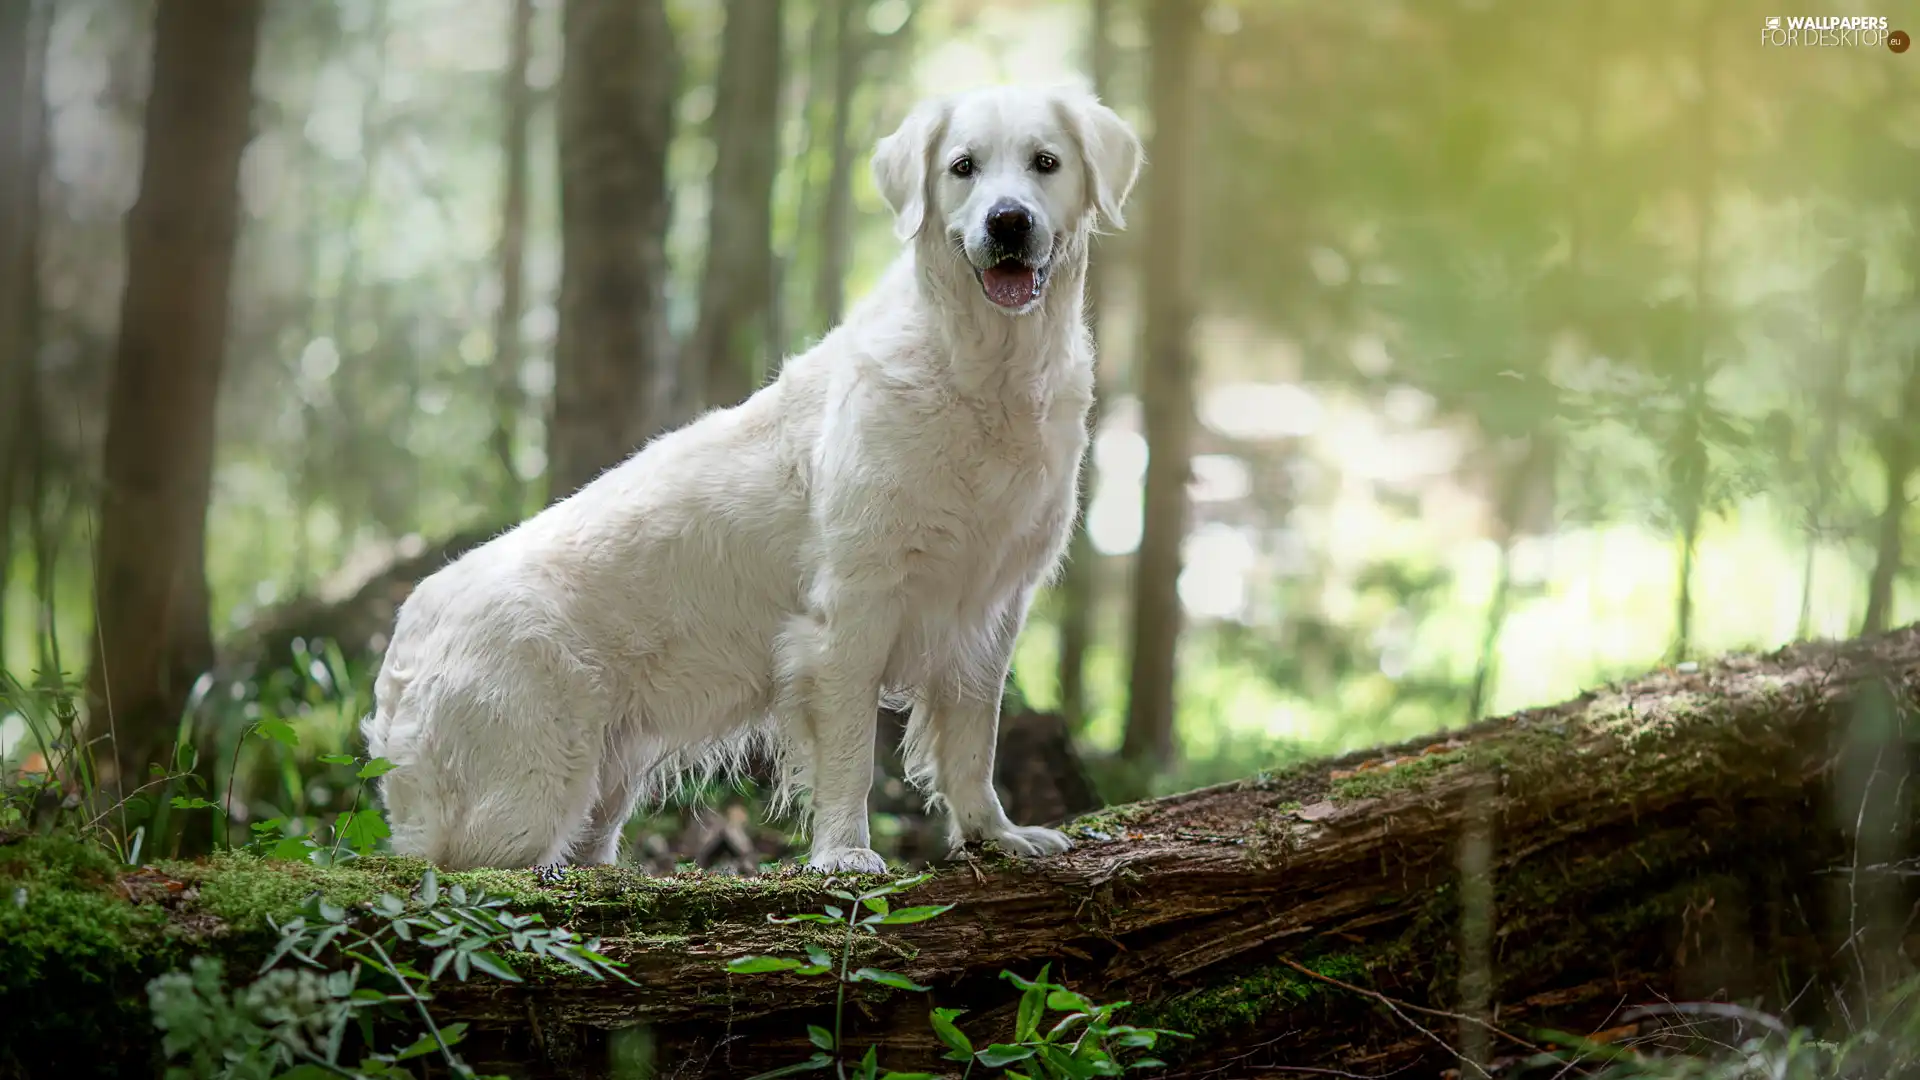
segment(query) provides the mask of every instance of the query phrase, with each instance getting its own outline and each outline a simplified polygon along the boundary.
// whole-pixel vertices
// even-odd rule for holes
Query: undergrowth
[[[1011,1080],[1079,1080],[1165,1065],[1161,1060],[1133,1052],[1152,1049],[1161,1037],[1188,1038],[1185,1034],[1116,1023],[1113,1015],[1129,1003],[1098,1004],[1047,978],[1050,966],[1045,964],[1031,981],[1006,970],[1000,975],[1022,992],[1011,1038],[978,1049],[956,1023],[966,1010],[936,1007],[929,1012],[929,1026],[946,1050],[942,1060],[965,1064],[967,1077],[977,1068],[1000,1071]],[[954,905],[926,905],[894,909],[887,898],[925,882],[932,875],[922,874],[857,892],[830,887],[827,894],[842,903],[825,905],[822,912],[768,916],[775,923],[817,923],[835,928],[840,934],[838,959],[823,945],[808,946],[805,959],[767,956],[742,956],[725,965],[734,974],[788,973],[807,977],[829,976],[837,983],[832,1029],[810,1024],[807,1034],[816,1051],[805,1060],[757,1075],[753,1080],[761,1080],[834,1068],[838,1080],[932,1080],[932,1074],[897,1072],[880,1067],[877,1047],[869,1046],[857,1059],[845,1040],[843,1024],[847,988],[863,982],[914,993],[931,989],[898,973],[870,967],[850,968],[854,945],[861,935],[878,935],[880,928],[923,922],[951,911]],[[1048,1025],[1048,1013],[1062,1014]]]

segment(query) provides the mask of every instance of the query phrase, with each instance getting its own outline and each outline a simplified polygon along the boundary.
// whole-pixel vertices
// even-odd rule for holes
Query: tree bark
[[[549,500],[562,500],[669,422],[674,384],[665,307],[665,241],[669,204],[666,176],[678,63],[663,0],[566,0],[563,11],[564,69],[560,94],[559,139],[563,259],[559,323],[556,343],[554,401],[547,434]]]
[[[171,763],[171,745],[191,683],[213,660],[202,551],[214,456],[216,410],[228,320],[231,276],[239,220],[238,167],[251,134],[252,88],[262,4],[257,0],[160,0],[156,9],[152,82],[147,105],[140,192],[127,220],[127,267],[103,458],[103,490],[94,579],[99,626],[88,686],[94,721],[114,734],[113,760],[121,783],[145,776],[149,763]]]
[[[32,88],[39,73],[30,66],[33,3],[17,2],[0,7],[0,668],[5,666],[7,596],[13,562],[14,510],[25,487],[24,466],[30,454],[27,438],[32,407],[28,395],[35,358],[28,346],[23,324],[31,267],[26,260],[37,192],[38,171],[34,166]]]
[[[524,261],[528,192],[528,144],[533,95],[527,84],[534,11],[533,0],[513,0],[509,36],[509,57],[503,79],[503,185],[497,263],[500,290],[494,325],[492,450],[500,478],[500,510],[516,518],[523,510],[523,486],[515,464],[515,450],[523,401],[520,384],[522,361],[520,321],[524,311]]]
[[[1174,724],[1177,646],[1183,618],[1177,589],[1189,514],[1188,486],[1194,410],[1192,327],[1193,226],[1191,170],[1195,151],[1195,86],[1200,4],[1181,2],[1152,5],[1148,16],[1150,108],[1152,127],[1148,158],[1156,164],[1148,191],[1146,238],[1141,246],[1144,335],[1139,392],[1149,453],[1143,496],[1143,530],[1134,568],[1128,711],[1122,756],[1135,763],[1168,763],[1177,753]]]
[[[727,11],[712,128],[716,154],[711,180],[707,252],[698,319],[681,377],[701,380],[702,394],[695,396],[699,407],[728,407],[747,398],[773,366],[775,347],[771,324],[775,270],[772,240],[772,197],[779,156],[779,101],[782,85],[782,5],[780,0],[729,0]]]
[[[1869,581],[1867,606],[1862,623],[1862,634],[1884,632],[1891,618],[1895,587],[1904,565],[1905,518],[1910,505],[1907,489],[1916,467],[1920,467],[1920,438],[1915,432],[1920,422],[1920,349],[1909,355],[1899,409],[1882,428],[1877,447],[1884,473],[1883,503],[1878,523],[1875,562]]]
[[[1058,668],[1061,711],[1070,729],[1078,731],[1088,720],[1088,705],[1085,681],[1086,655],[1091,644],[1097,599],[1098,555],[1091,542],[1087,517],[1095,480],[1091,452],[1082,458],[1075,527],[1059,586],[1061,602]],[[1114,64],[1110,28],[1113,0],[1090,0],[1089,67],[1094,94],[1106,97]],[[1098,346],[1102,287],[1106,277],[1106,260],[1097,257],[1090,259],[1085,279],[1086,319]],[[1098,437],[1103,396],[1098,385],[1087,421],[1090,437]],[[1096,379],[1105,368],[1096,363]]]
[[[1706,389],[1711,377],[1709,351],[1712,335],[1714,221],[1718,163],[1714,145],[1717,120],[1713,41],[1718,28],[1713,17],[1703,17],[1698,31],[1697,59],[1701,88],[1695,115],[1696,160],[1689,195],[1694,214],[1694,245],[1690,292],[1694,303],[1687,355],[1683,358],[1685,411],[1673,472],[1676,477],[1680,556],[1676,585],[1675,627],[1669,657],[1677,661],[1686,659],[1693,651],[1693,572],[1701,529],[1705,516],[1711,465],[1703,428],[1704,411],[1711,406]]]
[[[820,221],[820,244],[814,291],[819,329],[824,332],[838,324],[844,312],[844,293],[851,239],[852,181],[855,151],[851,143],[852,112],[867,43],[867,31],[854,17],[863,6],[855,0],[830,0],[833,23],[833,91],[828,142],[830,162]]]
[[[943,872],[896,903],[957,905],[928,923],[888,929],[854,958],[933,986],[931,994],[850,995],[848,1045],[882,1044],[881,1064],[893,1069],[938,1067],[926,1017],[931,1005],[969,1008],[961,1023],[978,1046],[1007,1034],[1015,1002],[999,971],[1031,975],[1041,966],[1096,1001],[1133,1000],[1126,1017],[1198,1036],[1167,1048],[1171,1077],[1256,1075],[1270,1065],[1429,1076],[1457,1062],[1444,1031],[1465,979],[1503,1032],[1615,1028],[1623,1007],[1673,998],[1759,1000],[1801,1024],[1920,947],[1905,921],[1916,880],[1899,869],[1916,808],[1902,793],[1920,759],[1920,625],[1861,642],[1804,645],[1655,675],[1469,728],[1442,745],[1405,744],[1108,811],[1070,825],[1077,849],[1034,864],[981,859]],[[513,908],[601,936],[637,983],[437,984],[433,1005],[444,1019],[471,1023],[464,1052],[475,1067],[523,1076],[608,1076],[608,1032],[648,1024],[662,1076],[739,1076],[808,1056],[806,1023],[831,1023],[833,984],[790,976],[730,976],[723,961],[738,954],[796,954],[806,941],[766,916],[814,910],[827,899],[808,876],[650,878],[627,870],[587,869],[542,888],[528,871],[442,877],[512,892]],[[158,906],[177,938],[222,951],[239,972],[271,942],[266,920],[317,887],[360,901],[418,878],[419,865],[375,859],[337,870],[229,859],[158,867],[121,880],[129,898]],[[0,1011],[0,1036],[10,1023],[83,1023],[115,999],[76,977],[71,1001],[49,993]],[[1477,886],[1492,948],[1483,970],[1461,972],[1457,957],[1467,885]],[[74,954],[35,957],[45,982],[117,968],[91,943]],[[104,1055],[145,1051],[76,1041],[64,1066],[83,1074]],[[280,898],[274,910],[232,907],[239,895]],[[1514,1055],[1514,1042],[1490,1032],[1492,1058]],[[1483,837],[1477,856],[1463,859],[1462,834]],[[137,997],[140,980],[125,976],[115,990]],[[143,1025],[124,1024],[126,1039],[152,1038]],[[160,963],[136,942],[128,957]]]

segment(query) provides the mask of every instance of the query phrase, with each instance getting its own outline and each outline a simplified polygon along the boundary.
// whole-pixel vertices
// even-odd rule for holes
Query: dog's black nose
[[[1004,246],[1012,246],[1024,243],[1033,227],[1033,217],[1028,209],[1012,201],[1000,201],[989,210],[986,220],[987,233],[992,240]]]

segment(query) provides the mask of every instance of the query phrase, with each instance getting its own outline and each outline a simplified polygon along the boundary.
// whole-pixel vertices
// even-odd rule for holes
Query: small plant
[[[944,1060],[966,1063],[969,1077],[976,1066],[1004,1070],[1003,1075],[1016,1080],[1081,1080],[1165,1064],[1149,1056],[1122,1063],[1123,1054],[1153,1048],[1161,1037],[1189,1038],[1181,1033],[1114,1023],[1112,1016],[1128,1002],[1099,1005],[1060,984],[1047,981],[1050,964],[1032,981],[1004,971],[1000,974],[1022,991],[1013,1040],[976,1049],[954,1022],[965,1010],[935,1007],[928,1018],[934,1034],[947,1049]],[[826,904],[821,913],[768,916],[775,923],[814,922],[842,928],[838,964],[824,946],[807,946],[807,959],[748,955],[728,961],[727,970],[739,974],[789,973],[804,976],[830,975],[838,982],[832,1031],[810,1024],[809,1037],[817,1051],[805,1060],[755,1076],[759,1080],[833,1068],[842,1080],[931,1080],[930,1074],[882,1070],[873,1046],[851,1064],[842,1033],[846,988],[853,983],[871,982],[897,989],[923,992],[928,989],[897,973],[869,967],[850,970],[853,944],[860,934],[877,935],[880,927],[924,922],[952,910],[953,905],[929,905],[892,909],[888,897],[915,887],[933,876],[925,873],[858,892],[830,887],[827,895],[845,904]],[[1049,1011],[1066,1014],[1044,1032],[1040,1031]]]
[[[1049,965],[1045,965],[1033,981],[1004,970],[1000,975],[1022,991],[1013,1040],[977,1050],[953,1022],[964,1010],[934,1009],[930,1022],[937,1037],[948,1047],[945,1060],[968,1063],[968,1075],[976,1064],[1005,1070],[1004,1076],[1028,1080],[1037,1076],[1053,1080],[1084,1080],[1091,1077],[1121,1075],[1125,1070],[1163,1067],[1165,1062],[1147,1055],[1124,1061],[1128,1052],[1152,1050],[1162,1037],[1191,1038],[1183,1033],[1116,1023],[1112,1017],[1129,1002],[1100,1005],[1060,984],[1048,981]],[[1063,1013],[1062,1017],[1046,1027],[1048,1013]],[[1025,1072],[1006,1067],[1019,1064]]]
[[[546,927],[538,915],[520,915],[506,910],[507,901],[455,885],[443,890],[430,869],[407,901],[384,893],[356,914],[314,895],[299,917],[276,927],[281,938],[250,986],[228,992],[219,960],[196,957],[189,971],[166,974],[149,983],[149,1004],[169,1060],[186,1057],[192,1065],[170,1067],[168,1080],[193,1078],[309,1080],[323,1076],[364,1080],[412,1076],[404,1062],[437,1056],[456,1077],[478,1080],[478,1074],[453,1051],[464,1037],[465,1024],[437,1025],[427,1008],[432,984],[450,973],[464,983],[473,972],[516,983],[522,979],[500,953],[517,953],[559,961],[595,979],[626,979],[618,963],[600,954],[598,939],[582,941],[565,928]],[[372,1047],[374,1015],[415,1014],[425,1033],[402,1047],[365,1053],[355,1065],[342,1061],[349,1026],[357,1026],[367,1047]],[[400,956],[406,947],[432,952],[425,971]]]
[[[830,975],[838,982],[833,1031],[810,1025],[809,1036],[817,1051],[807,1060],[755,1076],[759,1080],[835,1067],[840,1077],[861,1080],[930,1080],[927,1074],[913,1074],[879,1070],[876,1048],[870,1047],[849,1073],[844,1047],[842,1021],[847,986],[866,981],[898,989],[923,992],[928,989],[897,973],[869,967],[850,970],[853,945],[859,934],[877,935],[880,927],[922,922],[951,910],[952,905],[923,906],[893,909],[886,898],[929,880],[931,874],[920,874],[858,893],[831,887],[827,894],[846,906],[827,904],[821,913],[768,916],[771,922],[786,924],[812,922],[844,928],[837,968],[831,955],[821,946],[808,946],[806,960],[766,956],[744,956],[729,961],[726,968],[737,975],[787,972],[804,976]]]

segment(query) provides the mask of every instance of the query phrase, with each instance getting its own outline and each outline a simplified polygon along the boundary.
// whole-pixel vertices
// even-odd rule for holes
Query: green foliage
[[[928,1024],[947,1051],[943,1060],[966,1063],[969,1076],[976,1066],[1005,1070],[1004,1075],[1019,1080],[1081,1080],[1164,1064],[1155,1058],[1139,1056],[1123,1064],[1123,1054],[1153,1048],[1161,1037],[1188,1038],[1180,1033],[1114,1023],[1113,1016],[1126,1002],[1100,1005],[1046,978],[1050,964],[1033,980],[1002,972],[1022,993],[1013,1040],[976,1049],[955,1021],[965,1010],[934,1007]],[[833,1031],[810,1024],[807,1034],[817,1051],[805,1060],[757,1075],[758,1080],[835,1068],[839,1077],[857,1080],[922,1080],[931,1074],[893,1072],[879,1067],[876,1046],[851,1063],[842,1032],[846,988],[863,981],[902,991],[924,992],[929,989],[898,973],[867,967],[849,970],[853,943],[860,934],[875,935],[881,927],[920,923],[950,912],[954,905],[922,905],[895,909],[887,898],[923,883],[932,875],[924,874],[886,883],[856,894],[848,889],[829,889],[827,894],[843,903],[825,905],[821,913],[769,916],[772,923],[821,923],[842,931],[838,961],[825,948],[809,945],[805,959],[757,955],[737,957],[725,964],[728,972],[747,975],[784,974],[832,977],[838,982]],[[1065,1014],[1042,1032],[1049,1011]]]
[[[407,899],[383,892],[357,913],[314,894],[299,916],[277,927],[280,938],[252,983],[229,992],[218,960],[196,957],[189,970],[161,976],[148,984],[150,1006],[170,1061],[185,1057],[191,1064],[170,1066],[169,1077],[231,1080],[291,1076],[344,1076],[369,1079],[412,1076],[404,1062],[432,1055],[457,1077],[477,1077],[454,1050],[464,1036],[464,1024],[437,1025],[426,1007],[433,983],[450,975],[463,983],[475,973],[515,983],[522,979],[502,953],[541,958],[563,964],[592,979],[625,978],[618,963],[601,954],[598,940],[581,940],[564,928],[547,927],[540,916],[512,913],[507,898],[469,891],[460,883],[443,888],[431,869]],[[414,1019],[425,1033],[386,1050],[372,1050],[375,1017]],[[356,1029],[368,1050],[350,1055],[350,1038]]]

